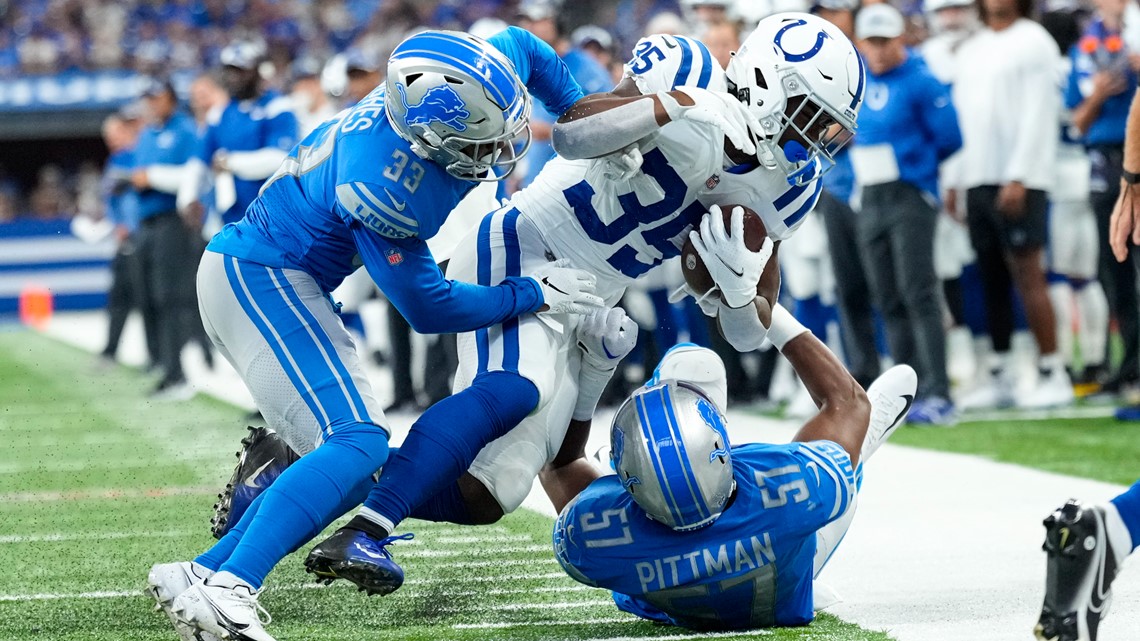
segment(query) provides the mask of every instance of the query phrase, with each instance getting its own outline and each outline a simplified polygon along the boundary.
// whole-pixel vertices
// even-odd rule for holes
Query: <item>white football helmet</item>
[[[635,501],[650,518],[677,531],[689,531],[711,525],[722,513],[735,487],[731,454],[723,415],[712,400],[699,388],[676,380],[668,380],[636,391],[617,411],[611,429],[611,460],[619,479]]]
[[[864,66],[853,44],[837,27],[819,17],[804,13],[780,13],[761,20],[730,61],[726,70],[729,91],[734,93],[757,114],[767,138],[757,141],[759,159],[766,166],[780,168],[786,172],[790,184],[801,185],[820,176],[834,165],[834,155],[855,133],[858,112],[864,98],[866,79]]]
[[[465,180],[496,181],[506,177],[529,148],[531,99],[510,61],[487,41],[466,33],[446,31],[424,31],[410,37],[397,46],[388,62],[385,86],[387,116],[393,128],[411,144],[414,152],[443,166],[449,174]],[[515,151],[511,141],[523,137],[519,151]]]

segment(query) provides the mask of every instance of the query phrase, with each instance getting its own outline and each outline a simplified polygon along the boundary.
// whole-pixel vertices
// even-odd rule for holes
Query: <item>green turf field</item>
[[[1007,420],[965,421],[952,428],[932,427],[928,428],[904,427],[891,437],[890,443],[982,456],[994,460],[1042,469],[1050,472],[1090,478],[1130,486],[1137,478],[1137,462],[1140,458],[1140,423],[1115,421],[1112,417],[1030,420],[1019,418],[1017,411],[1011,411]]]
[[[94,357],[26,331],[0,331],[0,486],[0,641],[35,639],[55,641],[141,641],[177,639],[165,618],[141,592],[148,567],[154,562],[187,559],[211,543],[206,525],[216,489],[227,478],[236,444],[243,434],[242,411],[201,397],[183,404],[151,404],[144,398],[154,381],[132,370],[95,371]],[[288,557],[273,575],[261,602],[276,618],[268,630],[282,640],[486,640],[689,638],[860,641],[887,640],[886,634],[865,631],[824,614],[808,628],[731,635],[699,635],[643,622],[615,610],[607,593],[578,585],[562,574],[550,550],[550,519],[522,510],[493,527],[471,528],[413,522],[416,540],[395,549],[410,578],[404,588],[389,597],[367,599],[343,584],[319,588],[306,579],[298,556]]]

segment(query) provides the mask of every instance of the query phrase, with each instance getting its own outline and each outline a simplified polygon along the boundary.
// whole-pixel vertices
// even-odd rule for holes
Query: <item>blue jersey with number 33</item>
[[[383,85],[355,105],[314,130],[292,151],[238,223],[227,225],[212,241],[207,249],[272,267],[302,270],[310,275],[328,292],[362,264],[384,292],[419,331],[446,332],[480,328],[501,320],[504,310],[526,306],[521,299],[531,299],[536,309],[542,298],[534,285],[517,288],[510,294],[503,288],[481,292],[478,296],[462,295],[473,286],[445,281],[424,241],[435,235],[452,209],[477,184],[450,176],[441,166],[416,156],[409,143],[394,132],[387,119]],[[508,58],[528,90],[559,116],[584,95],[550,47],[526,31],[511,27],[488,40]],[[446,307],[448,314],[430,313]]]
[[[830,440],[805,443],[743,445],[732,448],[733,471],[738,490],[723,514],[712,525],[692,532],[677,532],[648,518],[614,474],[595,481],[564,509],[554,527],[554,548],[561,566],[577,581],[630,596],[639,609],[665,615],[659,619],[694,629],[728,629],[804,625],[813,619],[813,559],[816,549],[815,532],[841,515],[853,501],[856,489],[854,472],[847,453]]]

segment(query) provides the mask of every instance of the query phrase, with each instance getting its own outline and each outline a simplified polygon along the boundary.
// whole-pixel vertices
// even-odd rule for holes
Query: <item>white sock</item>
[[[1062,357],[1057,351],[1049,354],[1042,354],[1038,360],[1038,366],[1042,372],[1052,373],[1058,368],[1062,368],[1064,364]]]
[[[258,591],[252,585],[233,574],[227,571],[220,571],[209,578],[209,584],[214,586],[237,587],[239,586],[247,588],[250,592],[256,593]]]
[[[1134,547],[1131,536],[1116,507],[1112,502],[1101,505],[1104,510],[1107,539],[1115,553],[1118,569],[1131,553]]]
[[[1056,324],[1056,339],[1059,353],[1064,355],[1065,364],[1071,364],[1073,356],[1074,337],[1073,326],[1073,291],[1068,281],[1051,283],[1048,288],[1048,295],[1053,307]]]
[[[1106,297],[1100,282],[1093,281],[1088,283],[1077,292],[1078,311],[1080,315],[1080,325],[1078,336],[1083,361],[1086,366],[1103,365],[1106,359],[1107,333],[1109,310]]]
[[[395,524],[390,519],[367,507],[362,507],[358,513],[358,515],[384,528],[390,533],[394,532],[395,528]]]

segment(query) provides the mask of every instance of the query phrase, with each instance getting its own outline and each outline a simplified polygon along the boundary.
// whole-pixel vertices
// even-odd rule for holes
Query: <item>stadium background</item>
[[[0,460],[0,571],[0,639],[160,639],[172,636],[136,590],[151,560],[202,544],[214,480],[223,478],[249,402],[231,372],[210,371],[190,353],[189,376],[207,393],[186,407],[149,402],[138,392],[153,381],[134,369],[145,364],[141,334],[132,320],[120,366],[109,369],[85,353],[99,351],[112,241],[85,236],[85,221],[101,217],[100,173],[107,154],[99,135],[103,118],[131,105],[148,75],[170,76],[185,99],[192,79],[211,69],[222,45],[253,33],[267,40],[274,68],[270,85],[288,92],[297,61],[307,64],[353,50],[378,61],[409,30],[425,26],[464,29],[481,17],[516,22],[518,4],[509,0],[224,1],[0,0],[0,361],[0,430],[10,441]],[[887,447],[881,467],[870,471],[862,514],[831,571],[843,602],[834,610],[843,620],[905,640],[1027,638],[1039,600],[1043,567],[1037,520],[1070,494],[1099,500],[1113,495],[1140,471],[1140,440],[1130,426],[1113,422],[1103,400],[1062,412],[977,414],[954,430],[902,432],[896,441],[920,449]],[[423,544],[415,548],[425,582],[404,602],[366,601],[344,590],[308,591],[292,557],[269,602],[285,639],[396,638],[691,638],[677,631],[634,623],[606,606],[604,594],[579,594],[568,580],[557,579],[544,549],[548,523],[540,508],[481,535],[424,528]],[[607,29],[619,62],[653,19],[672,12],[683,26],[693,10],[671,0],[576,0],[559,13],[566,33],[589,23]],[[1131,639],[1140,628],[1138,583],[1127,571],[1119,584],[1114,614],[1105,625],[1105,638]],[[734,440],[785,439],[793,422],[774,420],[766,407],[734,412]],[[50,288],[57,313],[33,338],[15,322],[20,298],[30,288]],[[809,630],[778,633],[770,638],[886,639],[827,617]],[[737,2],[747,20],[775,9],[806,9],[794,1]],[[460,555],[500,567],[501,577],[479,570],[459,577],[447,568]],[[922,5],[900,4],[916,36],[922,33]],[[529,579],[515,580],[504,568],[540,567]],[[1062,2],[1039,6],[1041,10],[1077,9]],[[436,609],[415,604],[420,599],[447,602]],[[426,551],[438,547],[453,554],[433,557]],[[385,370],[372,368],[376,380],[385,381]],[[503,594],[485,592],[487,582]]]

